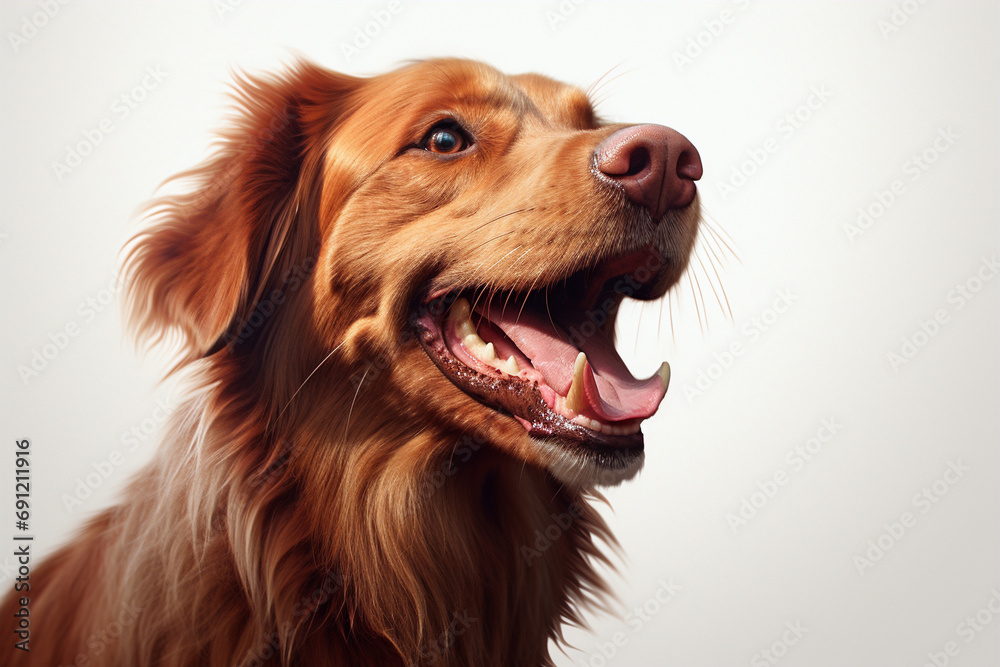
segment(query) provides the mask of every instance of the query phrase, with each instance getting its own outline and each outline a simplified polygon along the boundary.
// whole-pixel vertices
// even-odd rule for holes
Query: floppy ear
[[[183,340],[185,361],[194,359],[231,344],[240,325],[247,322],[260,300],[293,271],[300,275],[312,268],[312,254],[318,250],[316,213],[319,196],[324,144],[361,80],[300,62],[281,74],[263,77],[238,76],[233,97],[238,111],[222,133],[216,154],[201,166],[173,178],[195,184],[191,193],[152,200],[148,208],[154,224],[134,237],[126,248],[124,283],[129,325],[138,340],[152,344],[178,332]]]

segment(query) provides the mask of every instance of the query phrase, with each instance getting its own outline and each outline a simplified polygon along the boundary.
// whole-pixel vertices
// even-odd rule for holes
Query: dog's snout
[[[608,137],[595,150],[596,166],[604,176],[618,183],[631,200],[649,211],[654,221],[658,221],[668,209],[685,207],[693,201],[696,193],[695,181],[701,178],[703,169],[698,151],[688,139],[678,132],[662,125],[644,124],[621,129]]]

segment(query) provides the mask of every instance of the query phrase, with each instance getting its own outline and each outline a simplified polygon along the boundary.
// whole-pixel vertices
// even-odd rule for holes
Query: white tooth
[[[470,319],[471,309],[469,302],[464,298],[459,298],[453,303],[449,312],[449,318],[453,321],[457,323]]]
[[[587,362],[587,358],[585,353],[581,351],[577,356],[574,367],[574,373],[571,385],[565,401],[565,407],[574,412],[579,413],[585,408],[584,389],[584,374]]]
[[[471,321],[471,308],[469,302],[464,298],[459,298],[453,304],[449,312],[449,320],[454,324],[457,335],[464,340],[471,335],[475,336],[478,340],[478,335]]]
[[[659,368],[656,373],[661,379],[664,385],[665,389],[669,387],[670,378],[671,372],[670,367],[668,362],[664,361]]]
[[[478,357],[483,352],[486,347],[486,343],[481,339],[477,333],[473,331],[473,332],[465,334],[462,340],[464,346]]]
[[[515,358],[512,354],[506,361],[500,361],[498,365],[500,369],[509,375],[515,376],[520,373],[520,367]]]
[[[465,348],[476,357],[489,365],[510,375],[519,375],[521,368],[512,354],[506,361],[497,357],[494,343],[486,343],[479,335],[471,319],[471,306],[466,298],[458,298],[452,305],[449,312],[449,321],[453,324],[456,334],[461,340]]]

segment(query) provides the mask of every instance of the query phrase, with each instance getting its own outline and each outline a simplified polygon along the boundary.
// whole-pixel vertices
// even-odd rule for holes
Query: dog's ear
[[[190,194],[162,197],[149,204],[152,225],[134,237],[126,248],[124,278],[125,300],[130,328],[140,342],[155,343],[177,332],[181,335],[185,360],[195,359],[233,342],[246,327],[263,296],[282,286],[292,272],[300,278],[311,269],[318,246],[316,213],[325,144],[339,118],[345,114],[362,80],[300,62],[282,74],[264,77],[238,76],[234,96],[238,112],[221,135],[216,155],[199,167],[174,177],[194,184]]]

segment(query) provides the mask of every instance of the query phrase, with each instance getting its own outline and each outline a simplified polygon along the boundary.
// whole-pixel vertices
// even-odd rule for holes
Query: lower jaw
[[[616,448],[611,451],[602,451],[597,448],[578,445],[572,442],[532,437],[532,443],[541,456],[546,467],[559,482],[571,489],[595,486],[613,486],[632,479],[642,468],[644,461],[644,451],[641,443],[635,448]]]
[[[520,380],[497,373],[496,377],[487,377],[458,360],[449,350],[439,328],[433,322],[418,319],[412,322],[418,339],[428,355],[442,373],[458,387],[487,407],[509,415],[518,421],[525,430],[547,466],[557,479],[568,485],[617,484],[633,477],[642,466],[644,455],[644,442],[641,430],[626,435],[605,433],[588,428],[554,412],[546,403],[537,388]]]

